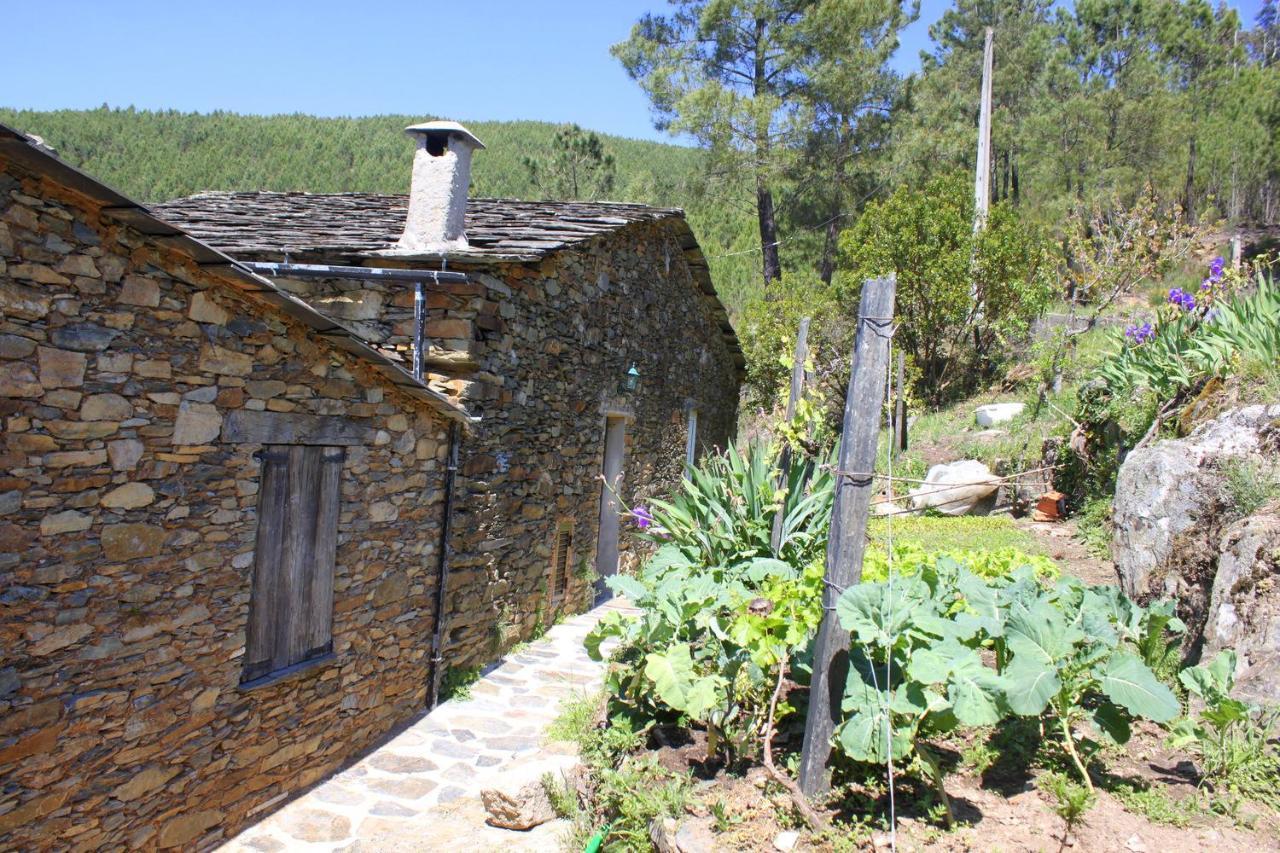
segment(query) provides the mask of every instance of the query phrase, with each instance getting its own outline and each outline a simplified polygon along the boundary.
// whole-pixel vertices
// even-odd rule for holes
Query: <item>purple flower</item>
[[[1193,295],[1184,291],[1180,288],[1173,288],[1169,291],[1168,300],[1169,303],[1177,306],[1186,311],[1194,310],[1196,306]]]
[[[1216,283],[1222,278],[1225,265],[1224,259],[1220,256],[1216,256],[1211,262],[1209,267],[1210,273],[1210,280]]]
[[[643,530],[648,528],[652,525],[654,520],[647,507],[640,505],[632,509],[631,514],[635,521],[636,526]]]
[[[1155,331],[1150,322],[1145,322],[1142,326],[1132,325],[1127,327],[1124,333],[1125,337],[1134,345],[1141,345],[1155,336]]]

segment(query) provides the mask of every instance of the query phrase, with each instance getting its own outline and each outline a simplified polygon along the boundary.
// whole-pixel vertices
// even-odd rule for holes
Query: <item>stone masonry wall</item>
[[[331,772],[425,707],[446,439],[438,417],[387,388],[359,363],[316,345],[300,328],[247,301],[140,234],[102,219],[87,202],[0,160],[0,414],[5,422],[0,464],[0,850],[208,848],[264,811]],[[344,466],[335,582],[334,659],[274,684],[247,691],[240,688],[253,559],[259,469],[252,445],[221,443],[223,417],[237,409],[339,415],[368,425],[371,443],[349,448]]]
[[[537,264],[508,264],[468,270],[488,291],[478,315],[498,319],[475,328],[475,350],[480,370],[463,400],[469,411],[482,416],[480,427],[464,443],[449,585],[446,656],[452,666],[486,663],[501,648],[551,621],[554,616],[547,586],[557,527],[567,521],[574,527],[573,575],[565,610],[580,610],[593,598],[588,573],[595,565],[606,413],[624,414],[629,420],[622,497],[629,507],[677,486],[684,467],[687,408],[698,408],[698,446],[703,450],[724,445],[735,434],[739,384],[733,360],[667,222],[634,225],[594,240],[581,249],[562,251]],[[623,521],[621,564],[632,565],[636,556],[631,524]],[[620,380],[633,362],[643,379],[634,395],[619,394]]]

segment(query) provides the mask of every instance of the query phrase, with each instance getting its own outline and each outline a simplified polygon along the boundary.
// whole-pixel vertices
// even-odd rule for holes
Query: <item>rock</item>
[[[74,510],[67,510],[46,516],[40,522],[40,531],[42,536],[48,536],[71,532],[77,532],[86,530],[92,525],[92,518]]]
[[[252,372],[253,364],[253,359],[250,355],[221,347],[212,345],[202,348],[198,364],[199,370],[212,373],[235,376],[245,376]]]
[[[26,364],[19,362],[11,362],[0,366],[0,397],[27,398],[36,398],[42,396],[44,392],[44,388],[37,379],[35,372]]]
[[[132,403],[118,394],[106,393],[91,395],[85,398],[80,409],[80,416],[82,420],[91,421],[121,421],[130,418],[133,413]]]
[[[79,642],[87,636],[93,633],[93,628],[89,625],[80,624],[60,627],[48,634],[42,637],[28,648],[28,654],[35,656],[43,656],[73,645]]]
[[[673,818],[654,819],[650,825],[650,839],[658,853],[712,853],[721,848],[716,844],[711,817],[705,818],[687,818],[679,823]]]
[[[1188,597],[1188,585],[1205,587],[1204,561],[1213,562],[1219,540],[1218,520],[1223,514],[1221,463],[1229,459],[1259,456],[1276,441],[1275,421],[1280,418],[1280,406],[1253,406],[1231,411],[1197,428],[1186,438],[1161,441],[1130,452],[1118,471],[1113,512],[1113,556],[1120,583],[1126,594],[1143,603],[1162,596]],[[1180,574],[1174,563],[1178,561],[1194,567]],[[1204,603],[1199,606],[1200,618],[1204,616]]]
[[[924,486],[911,491],[912,506],[917,510],[933,508],[947,515],[956,516],[968,514],[986,515],[993,507],[1000,483],[985,464],[972,459],[930,467]]]
[[[481,796],[485,809],[489,816],[486,822],[495,827],[525,831],[552,820],[557,816],[544,786],[540,780],[524,785],[513,795],[494,789],[481,790]]]
[[[165,531],[159,527],[139,523],[109,525],[104,528],[101,537],[101,544],[108,560],[117,562],[157,555],[160,551],[165,539]]]
[[[29,356],[35,351],[36,341],[17,335],[9,334],[0,334],[0,358],[9,359],[21,359]]]
[[[987,428],[1011,421],[1025,410],[1025,404],[1016,402],[1007,402],[989,404],[977,407],[975,411],[975,418],[978,425]]]
[[[40,384],[46,389],[81,387],[83,383],[87,359],[83,353],[41,346],[38,350],[39,378]]]
[[[201,445],[217,439],[222,427],[222,415],[216,407],[211,404],[184,402],[179,407],[172,439],[173,445]]]
[[[773,842],[774,850],[786,852],[793,850],[798,843],[800,835],[795,831],[785,831],[777,835]]]
[[[1230,525],[1223,534],[1205,625],[1202,661],[1210,660],[1222,649],[1234,649],[1237,655],[1236,694],[1250,701],[1262,703],[1280,703],[1280,506],[1273,507]]]
[[[210,828],[219,824],[224,817],[220,811],[205,810],[203,811],[184,811],[163,826],[156,841],[161,848],[179,847],[186,846]]]
[[[118,331],[91,324],[73,324],[54,329],[50,335],[51,341],[56,345],[63,348],[83,352],[100,352],[106,349],[120,333]]]
[[[201,291],[193,295],[188,315],[189,319],[201,323],[210,323],[224,326],[230,318],[228,312],[211,299],[205,292]]]
[[[50,310],[51,300],[37,290],[7,281],[0,281],[0,315],[28,320],[35,320],[45,317]]]
[[[145,307],[158,307],[160,297],[158,284],[153,280],[136,275],[130,275],[125,278],[117,300],[121,303]]]
[[[125,439],[109,442],[107,446],[107,454],[113,468],[118,471],[134,469],[142,454],[144,447],[141,441],[134,439]]]
[[[155,493],[151,487],[143,483],[131,482],[120,486],[108,492],[100,498],[100,503],[106,507],[116,509],[133,509],[149,505],[155,500]]]

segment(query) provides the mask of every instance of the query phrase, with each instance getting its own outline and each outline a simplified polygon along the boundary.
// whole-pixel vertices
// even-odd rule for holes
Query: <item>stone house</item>
[[[455,507],[444,654],[451,667],[484,664],[502,647],[551,622],[557,610],[582,608],[600,588],[590,580],[634,561],[633,544],[620,530],[615,495],[630,506],[677,486],[687,460],[733,437],[744,361],[732,328],[710,280],[707,264],[681,211],[632,204],[468,199],[469,169],[480,142],[456,122],[434,122],[407,129],[416,142],[410,196],[249,192],[206,193],[154,206],[159,214],[224,252],[273,276],[279,285],[325,314],[358,330],[372,346],[409,362],[419,330],[425,378],[481,420],[462,445],[462,473]],[[464,273],[466,281],[430,283],[418,325],[412,284],[387,278],[354,280],[313,268],[351,267]],[[634,367],[640,378],[636,392],[622,390],[624,377]],[[615,479],[614,495],[601,487],[602,472]]]
[[[626,503],[670,488],[689,457],[732,436],[743,359],[681,213],[635,206],[464,200],[472,137],[456,125],[420,131],[411,197],[208,194],[147,210],[69,166],[29,138],[0,125],[0,414],[4,419],[0,521],[0,849],[206,848],[335,771],[434,703],[444,668],[482,664],[560,609],[584,608],[595,595],[590,575],[614,571],[630,554],[613,494],[601,486],[603,471]]]

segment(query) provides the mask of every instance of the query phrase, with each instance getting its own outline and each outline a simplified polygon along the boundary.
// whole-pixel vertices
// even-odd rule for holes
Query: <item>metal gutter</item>
[[[341,278],[365,280],[393,280],[417,283],[429,279],[437,283],[445,282],[460,283],[468,282],[469,278],[466,273],[436,270],[313,264],[257,262],[241,262],[255,272],[275,277],[298,278]]]

